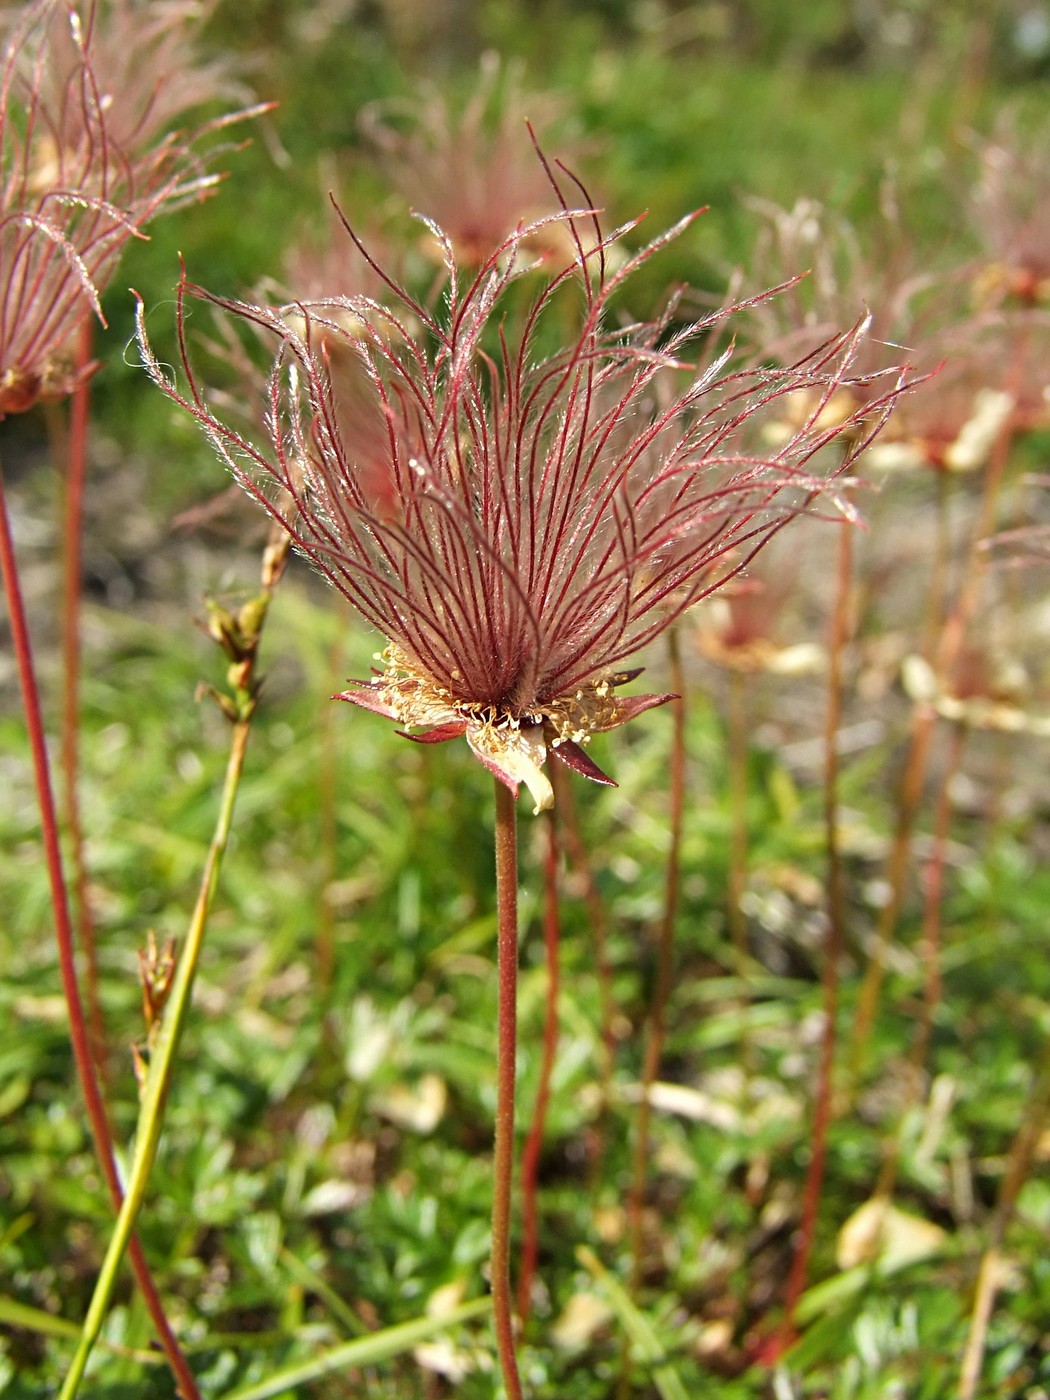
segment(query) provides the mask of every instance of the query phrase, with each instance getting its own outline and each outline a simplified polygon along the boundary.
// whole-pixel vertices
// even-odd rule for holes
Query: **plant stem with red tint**
[[[854,1025],[849,1076],[855,1087],[878,1006],[888,955],[902,910],[914,822],[923,792],[936,714],[931,704],[921,700],[913,709],[911,734],[887,874],[888,896],[881,912],[874,947],[861,985]],[[978,600],[983,570],[983,543],[993,534],[999,493],[1013,441],[1014,426],[1009,418],[996,439],[985,475],[978,518],[970,538],[957,598],[945,619],[935,651],[934,668],[939,678],[950,676],[962,648],[967,627]],[[1026,334],[1019,336],[1005,387],[1015,395],[1022,380],[1028,346]]]
[[[94,1058],[103,1085],[107,1077],[105,1030],[100,993],[96,936],[91,908],[79,790],[79,758],[83,504],[87,464],[87,434],[91,385],[86,375],[80,378],[71,396],[69,426],[65,444],[65,499],[63,525],[63,592],[62,617],[63,695],[60,759],[64,820],[69,839],[73,878],[72,887],[76,928],[83,961],[85,994]],[[76,354],[78,370],[84,370],[91,358],[93,323],[85,318],[79,336]]]
[[[555,794],[554,815],[563,832],[572,867],[582,882],[594,949],[594,963],[598,986],[601,1053],[598,1066],[599,1082],[599,1110],[590,1134],[589,1171],[591,1184],[599,1179],[604,1153],[606,1125],[617,1039],[615,1026],[616,1010],[613,989],[606,914],[586,845],[581,832],[572,783],[562,765],[553,762],[550,775]]]
[[[850,630],[850,604],[853,569],[853,525],[845,520],[840,527],[837,596],[830,641],[828,700],[825,729],[824,794],[827,865],[827,917],[823,972],[823,1024],[817,1084],[815,1092],[810,1156],[793,1259],[785,1291],[782,1347],[791,1343],[795,1310],[804,1288],[820,1204],[832,1111],[832,1080],[836,1046],[840,967],[845,933],[845,893],[839,833],[839,769],[838,734],[842,718],[843,684],[843,656]]]
[[[632,1260],[631,1279],[632,1294],[637,1294],[644,1269],[643,1210],[648,1166],[652,1087],[657,1078],[666,1034],[666,1013],[672,985],[674,938],[680,888],[681,843],[684,809],[685,757],[685,708],[683,677],[677,629],[672,627],[668,634],[670,682],[677,696],[672,702],[673,720],[669,800],[669,824],[670,840],[665,885],[664,910],[659,932],[656,972],[641,1079],[639,1104],[636,1122],[628,1216]]]
[[[731,809],[731,830],[727,901],[727,914],[733,951],[733,973],[743,981],[747,964],[747,929],[742,903],[747,881],[748,837],[746,804],[747,794],[747,678],[741,670],[729,671],[729,790]]]
[[[259,688],[256,666],[262,633],[274,591],[286,568],[291,542],[288,534],[275,525],[263,552],[259,593],[234,613],[214,606],[208,631],[228,657],[227,693],[208,688],[233,727],[218,813],[187,934],[171,980],[158,1004],[149,994],[149,981],[143,977],[149,1062],[141,1092],[134,1147],[127,1175],[126,1187],[70,1367],[66,1373],[58,1400],[75,1400],[92,1351],[101,1334],[125,1250],[131,1246],[136,1219],[144,1201],[161,1134],[181,1036],[190,1008],[192,991],[231,829]]]
[[[941,995],[940,944],[944,868],[951,816],[950,785],[960,765],[967,734],[965,724],[953,726],[953,733],[935,816],[932,852],[926,869],[921,947],[924,971],[923,1005],[910,1057],[911,1075],[910,1092],[901,1111],[899,1128],[887,1141],[874,1196],[888,1200],[896,1185],[900,1169],[904,1119],[912,1106],[921,1103],[924,1091],[922,1073],[932,1035],[933,1023]]]
[[[537,1180],[558,1041],[559,945],[560,927],[557,877],[559,852],[557,823],[552,809],[546,813],[547,843],[544,865],[545,906],[544,915],[544,936],[547,972],[547,991],[541,1066],[533,1116],[522,1157],[523,1241],[518,1290],[518,1312],[523,1324],[528,1321],[531,1305],[531,1292],[538,1253],[538,1215]]]
[[[111,1133],[91,1051],[91,1044],[76,974],[74,940],[62,860],[58,821],[25,607],[20,585],[2,477],[0,470],[0,562],[27,725],[41,816],[42,838],[51,893],[60,972],[69,1016],[71,1044],[96,1152],[114,1206],[118,1211],[124,1198],[114,1159]],[[153,1323],[184,1400],[201,1400],[194,1378],[173,1334],[137,1237],[130,1242],[129,1252],[133,1268]]]
[[[951,821],[951,787],[960,766],[967,736],[967,726],[962,723],[953,724],[949,750],[940,788],[934,821],[933,846],[925,874],[924,903],[921,943],[924,972],[924,988],[923,1007],[912,1056],[916,1085],[920,1082],[942,989],[940,955],[944,874]]]
[[[893,941],[903,904],[911,850],[912,831],[922,797],[936,715],[929,702],[919,701],[913,709],[910,741],[898,803],[897,816],[887,870],[887,898],[880,911],[874,946],[861,984],[854,1021],[850,1067],[850,1077],[854,1088],[864,1060],[867,1044],[876,1015],[890,947]]]
[[[501,1372],[509,1400],[524,1400],[516,1359],[514,1318],[510,1276],[510,1225],[513,1173],[516,1066],[516,1011],[518,940],[517,894],[517,841],[515,797],[499,779],[495,779],[495,845],[498,927],[497,956],[498,998],[497,1081],[493,1175],[491,1282],[494,1321]]]

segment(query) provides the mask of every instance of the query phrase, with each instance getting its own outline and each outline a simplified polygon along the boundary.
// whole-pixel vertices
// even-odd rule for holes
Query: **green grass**
[[[208,1394],[224,1395],[364,1331],[413,1320],[439,1288],[478,1297],[486,1251],[495,1024],[487,783],[462,746],[427,752],[406,744],[378,719],[339,707],[321,720],[319,698],[331,689],[332,613],[293,579],[271,619],[269,669],[297,677],[259,711],[231,849],[141,1231]],[[819,954],[803,933],[815,911],[775,900],[754,930],[792,962],[792,974],[759,982],[741,1014],[722,933],[728,840],[719,766],[704,759],[721,745],[719,717],[698,694],[692,707],[690,793],[678,969],[664,1077],[710,1094],[734,1127],[657,1113],[645,1313],[687,1394],[712,1383],[684,1345],[713,1307],[745,1326],[782,1269],[786,1239],[769,1223],[802,1180],[815,1046],[802,1031],[818,1009]],[[1040,944],[1049,890],[1015,839],[1005,835],[950,900],[945,1000],[937,1024],[934,1065],[955,1090],[933,1147],[916,1157],[925,1119],[905,1134],[899,1203],[948,1229],[943,1254],[818,1310],[799,1352],[800,1394],[818,1396],[831,1367],[837,1395],[942,1394],[927,1376],[959,1354],[967,1322],[967,1281],[1044,1029],[1050,984]],[[604,1394],[618,1350],[605,1325],[581,1353],[549,1347],[546,1330],[578,1292],[617,1308],[576,1255],[585,1244],[615,1272],[624,1263],[622,1204],[652,929],[660,909],[663,798],[652,784],[667,762],[668,725],[656,712],[602,754],[621,789],[580,796],[611,916],[617,1000],[626,1018],[597,1180],[587,1185],[595,1122],[598,1005],[589,928],[576,900],[564,908],[562,1036],[543,1175],[543,1290],[523,1363],[538,1396]],[[118,1130],[127,1139],[135,1096],[127,1045],[141,1036],[134,959],[148,929],[174,936],[184,922],[207,839],[222,758],[222,725],[191,693],[210,660],[190,630],[168,636],[121,621],[101,681],[85,688],[86,789]],[[17,1031],[4,1050],[5,1234],[0,1248],[9,1299],[76,1321],[85,1309],[109,1218],[75,1100],[55,978],[27,779],[17,773],[0,834],[9,909],[0,1013]],[[891,981],[859,1113],[836,1122],[813,1273],[834,1278],[834,1230],[869,1194],[895,1113],[917,982],[906,971]],[[1009,1252],[1019,1276],[997,1318],[990,1365],[1029,1375],[1043,1321],[1032,1296],[1046,1207],[1033,1180],[1031,1202],[1011,1231]],[[763,797],[781,765],[763,752],[753,800],[752,888],[792,870],[820,879],[819,814],[806,793],[786,820]],[[8,1394],[42,1395],[68,1344],[18,1325],[7,1330]],[[521,1101],[526,1112],[534,1091],[544,979],[532,926],[523,943]],[[119,1397],[141,1374],[141,1363],[102,1357],[88,1393]],[[127,1294],[106,1335],[136,1349],[148,1345],[148,1322]],[[331,986],[318,985],[317,941],[326,889],[333,912],[336,961]],[[369,1382],[377,1394],[417,1394],[413,1363],[402,1357]],[[322,766],[335,762],[334,846],[325,851],[318,813]],[[525,910],[537,918],[535,828],[523,833]],[[484,1319],[458,1334],[467,1354],[488,1349]],[[761,1370],[716,1393],[765,1395]],[[487,1396],[492,1381],[484,1370],[461,1381],[457,1394]],[[753,1106],[741,1105],[741,1045],[751,1063]],[[962,1167],[976,1197],[967,1218],[956,1196]],[[127,705],[149,676],[149,705]],[[858,909],[850,926],[860,935],[871,916]]]
[[[577,871],[566,880],[562,935],[561,1038],[541,1174],[541,1287],[522,1349],[522,1375],[536,1400],[601,1400],[615,1392],[623,1334],[632,1338],[632,1396],[734,1400],[935,1400],[954,1394],[979,1260],[1050,1020],[1042,741],[974,738],[972,778],[982,796],[1010,798],[996,819],[970,808],[957,814],[944,910],[943,997],[934,1024],[926,1092],[909,1105],[907,1063],[922,995],[917,877],[859,1085],[846,1083],[844,1048],[802,1334],[774,1380],[760,1353],[775,1328],[808,1157],[821,999],[824,839],[819,767],[797,755],[822,734],[822,681],[756,680],[748,774],[750,977],[738,977],[725,918],[733,829],[724,679],[700,659],[687,624],[688,800],[675,980],[662,1078],[681,1092],[654,1113],[643,1289],[631,1298],[624,1200],[667,851],[668,712],[656,711],[592,745],[619,788],[576,787],[582,825],[608,921],[618,1037],[609,1104],[600,1103],[600,998],[594,939]],[[263,648],[265,688],[140,1235],[206,1400],[275,1394],[274,1378],[301,1368],[283,1394],[489,1399],[496,1391],[488,1314],[460,1319],[437,1349],[456,1379],[440,1380],[400,1332],[370,1352],[350,1344],[486,1294],[496,1033],[490,779],[461,744],[415,747],[379,718],[328,700],[380,647],[297,566],[278,593]],[[179,248],[193,277],[230,295],[279,270],[285,244],[317,206],[317,155],[338,150],[353,218],[381,198],[356,146],[355,114],[366,101],[413,87],[424,64],[370,23],[350,22],[316,50],[297,40],[285,6],[252,4],[260,92],[284,103],[273,123],[290,160],[278,167],[265,140],[229,157],[230,178],[217,199],[159,226],[111,291],[94,407],[111,466],[93,489],[130,486],[133,502],[164,527],[127,606],[89,605],[83,698],[83,801],[110,1055],[109,1097],[118,1140],[127,1147],[138,1105],[130,1046],[143,1040],[137,951],[184,933],[214,821],[229,726],[196,685],[221,682],[222,663],[192,621],[206,593],[248,594],[257,570],[249,547],[181,542],[166,522],[226,485],[203,442],[160,401],[124,349],[133,325],[125,284],[140,289],[164,355]],[[752,246],[755,221],[743,198],[824,197],[862,221],[871,213],[876,173],[896,157],[931,259],[969,256],[975,242],[938,186],[936,152],[997,105],[996,72],[974,96],[938,89],[922,124],[914,67],[902,60],[837,67],[827,55],[843,31],[841,8],[826,3],[796,28],[781,7],[755,6],[755,45],[699,38],[677,47],[636,8],[546,6],[532,25],[519,6],[480,6],[477,28],[442,52],[445,84],[466,92],[481,41],[524,57],[529,78],[571,96],[570,130],[601,145],[585,173],[618,219],[648,208],[653,233],[699,203],[712,213],[637,282],[635,312],[645,315],[679,277],[713,290]],[[0,717],[0,1396],[43,1400],[62,1379],[112,1222],[73,1083],[23,725],[13,701]],[[879,661],[855,660],[850,719],[875,723],[874,738],[844,763],[849,924],[839,1025],[847,1046],[873,930],[909,711]],[[980,1398],[1047,1395],[1050,1193],[1033,1171],[1003,1244],[1009,1267],[990,1331]],[[896,1206],[944,1231],[935,1250],[904,1267],[839,1267],[838,1230],[872,1193],[892,1141],[900,1150]],[[522,810],[521,1131],[537,1088],[545,990],[541,928],[542,828]],[[99,1400],[174,1394],[127,1276],[83,1394]],[[927,485],[889,484],[878,504],[880,538],[858,545],[868,583],[933,497]],[[914,645],[915,617],[872,586],[858,656]],[[793,610],[804,635],[823,640],[830,583],[814,582]],[[17,486],[32,523],[47,520],[58,487],[42,470]],[[948,62],[965,52],[968,32],[945,20],[937,37]],[[232,5],[215,17],[216,39],[243,32]],[[579,1308],[595,1319],[572,1340],[563,1325]],[[655,653],[645,682],[661,686],[665,659]]]

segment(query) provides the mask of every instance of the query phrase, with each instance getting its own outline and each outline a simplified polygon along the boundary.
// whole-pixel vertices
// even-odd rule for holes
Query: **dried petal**
[[[553,789],[543,769],[547,753],[542,723],[507,729],[488,724],[467,729],[466,736],[471,749],[486,767],[516,795],[520,783],[524,782],[534,799],[536,814],[551,807],[554,799]]]

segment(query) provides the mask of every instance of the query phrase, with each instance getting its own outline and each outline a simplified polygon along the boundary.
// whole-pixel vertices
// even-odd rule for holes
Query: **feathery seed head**
[[[744,568],[766,541],[846,470],[880,428],[905,379],[870,375],[844,418],[826,407],[853,386],[848,371],[865,326],[834,336],[790,368],[735,367],[728,352],[714,359],[701,348],[737,307],[684,327],[673,325],[674,308],[654,322],[617,326],[610,303],[632,271],[688,226],[690,218],[609,273],[606,253],[628,230],[604,235],[591,211],[569,209],[563,178],[545,165],[558,200],[572,258],[544,261],[545,283],[513,336],[504,320],[507,288],[534,259],[536,224],[520,225],[466,278],[441,228],[429,226],[445,252],[447,284],[443,308],[435,313],[373,264],[385,283],[385,299],[336,295],[283,309],[222,300],[183,281],[178,297],[185,393],[153,356],[139,313],[143,360],[159,387],[193,414],[237,479],[287,528],[297,546],[389,641],[382,672],[341,696],[436,741],[464,734],[477,757],[513,790],[526,781],[540,808],[552,800],[542,765],[550,754],[598,781],[607,781],[583,749],[591,733],[620,725],[668,696],[618,697],[621,665],[691,605]],[[266,393],[265,432],[252,438],[221,420],[208,406],[190,362],[184,334],[187,298],[202,298],[272,337],[277,347]],[[790,394],[811,405],[787,435],[770,448],[762,432]],[[561,324],[575,288],[578,327],[561,346],[550,342],[556,301]]]

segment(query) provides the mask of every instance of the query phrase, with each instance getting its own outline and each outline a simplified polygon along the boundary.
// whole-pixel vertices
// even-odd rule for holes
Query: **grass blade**
[[[286,1369],[259,1383],[228,1393],[223,1400],[268,1400],[291,1393],[297,1387],[334,1371],[374,1365],[403,1353],[419,1343],[487,1312],[491,1306],[486,1298],[471,1301],[442,1316],[420,1318],[408,1323],[400,1324],[338,1346],[311,1360]]]
[[[601,1263],[595,1254],[584,1245],[576,1250],[578,1260],[593,1276],[604,1292],[613,1310],[629,1338],[634,1359],[643,1364],[650,1364],[652,1368],[652,1380],[662,1400],[690,1400],[683,1383],[675,1367],[664,1359],[666,1352],[650,1322],[634,1304],[621,1284]],[[695,1393],[692,1400],[700,1400]]]

